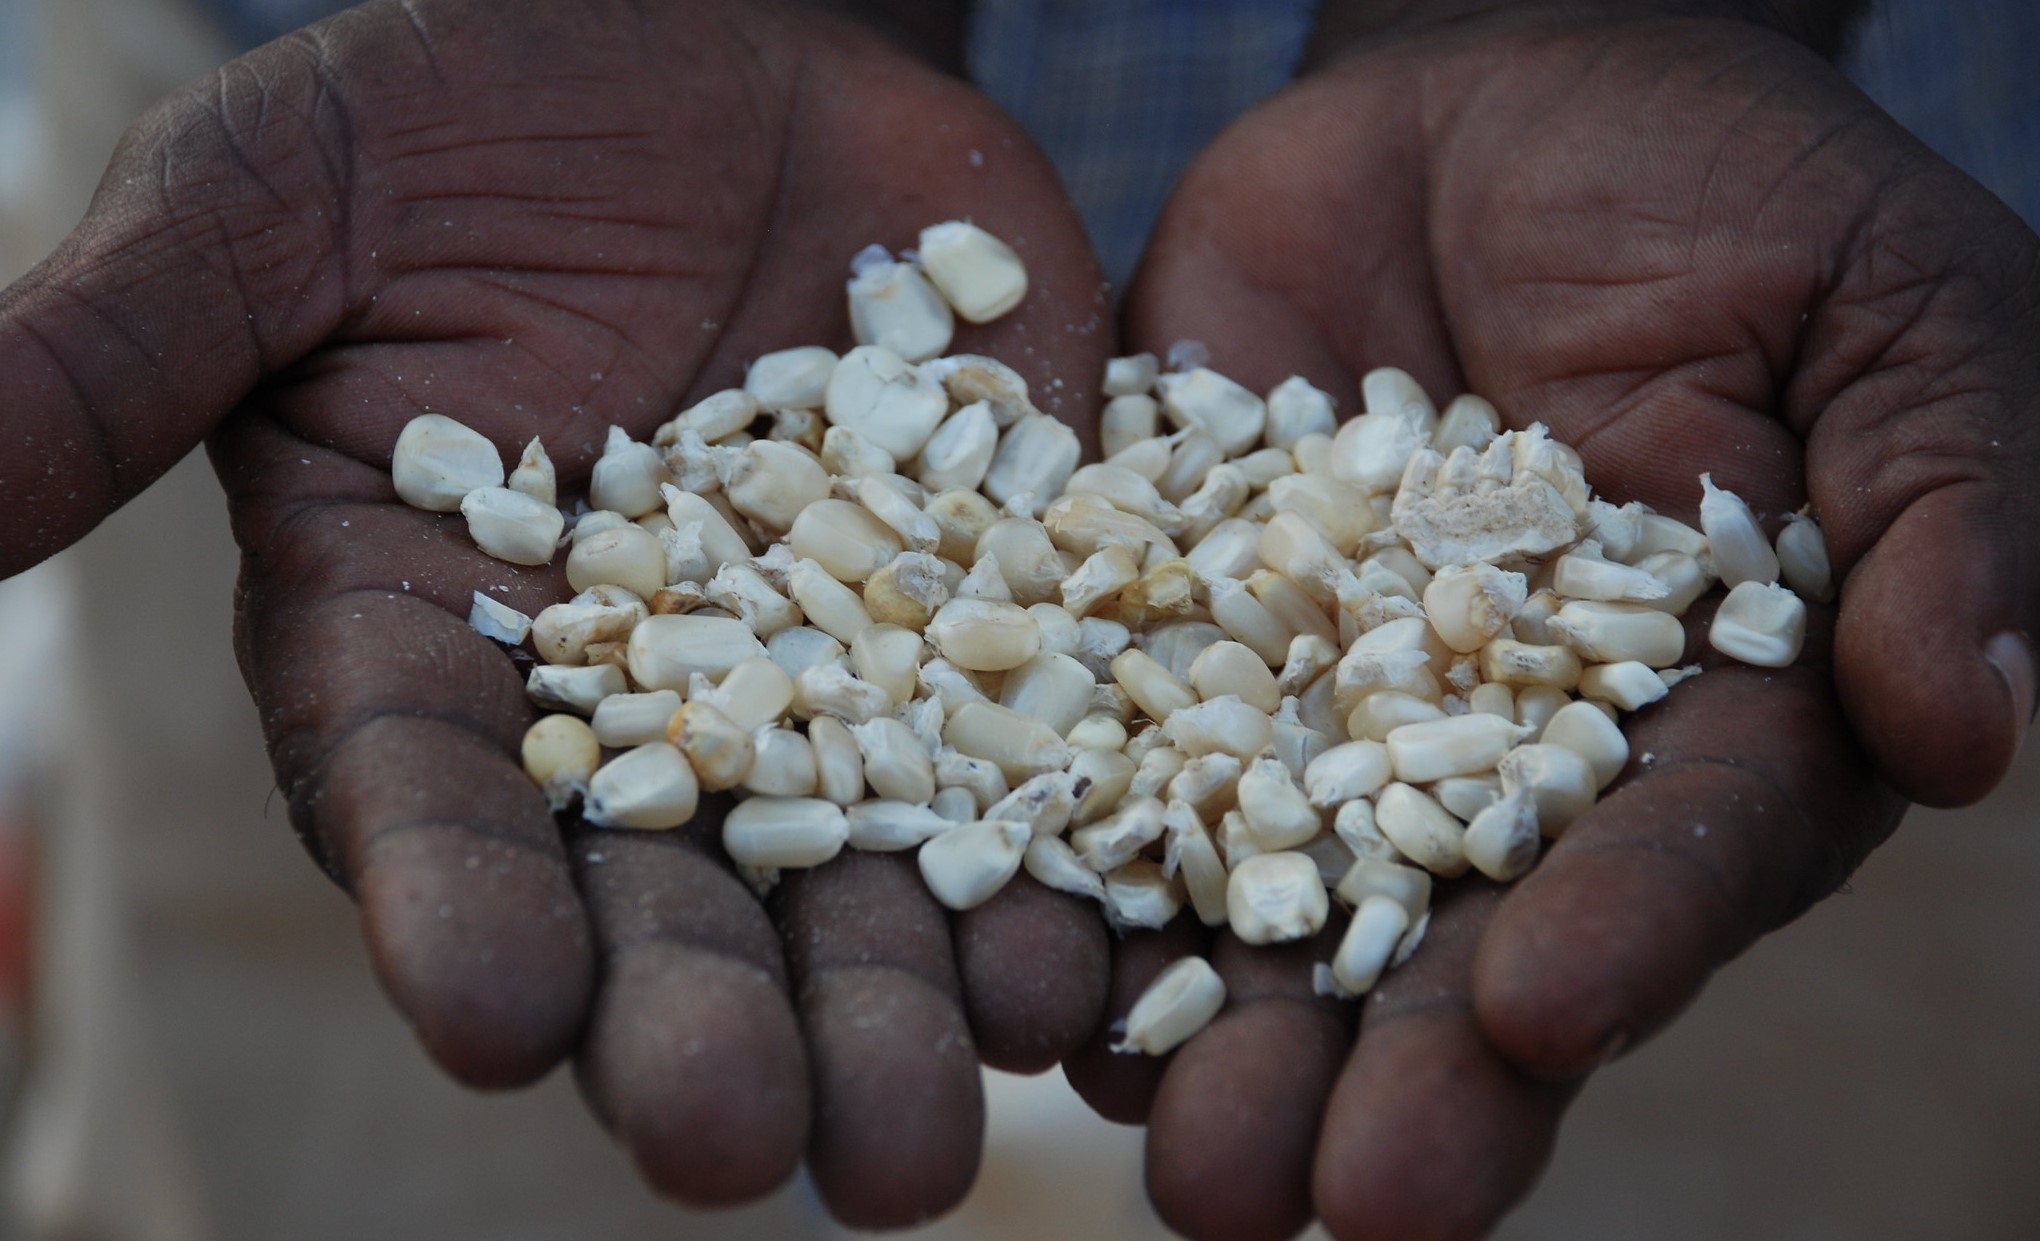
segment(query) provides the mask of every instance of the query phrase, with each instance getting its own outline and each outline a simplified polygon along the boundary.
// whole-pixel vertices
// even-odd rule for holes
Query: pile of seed
[[[793,348],[757,358],[741,387],[710,395],[639,443],[614,428],[573,519],[560,511],[551,462],[536,439],[508,475],[492,442],[442,415],[416,418],[397,441],[392,474],[406,502],[463,516],[482,550],[516,564],[548,564],[563,547],[574,597],[528,618],[476,592],[472,624],[537,656],[528,692],[548,712],[524,738],[523,763],[555,807],[601,827],[667,829],[690,821],[703,791],[733,795],[721,840],[737,870],[762,891],[786,868],[819,866],[842,849],[914,850],[931,893],[957,911],[984,903],[1023,867],[1047,886],[1097,900],[1117,928],[1161,927],[1184,909],[1257,945],[1319,932],[1335,895],[1353,914],[1321,988],[1362,994],[1423,936],[1433,876],[1519,877],[1628,761],[1619,715],[1659,699],[1684,676],[1682,612],[1718,581],[1731,588],[1708,632],[1713,646],[1742,661],[1776,668],[1798,657],[1808,597],[1832,597],[1819,528],[1795,515],[1773,544],[1744,503],[1702,476],[1701,527],[1591,497],[1576,454],[1536,426],[1508,433],[1487,401],[1462,395],[1441,412],[1409,374],[1382,368],[1363,379],[1364,412],[1340,425],[1329,396],[1296,377],[1259,396],[1188,356],[1115,358],[1103,375],[1105,462],[1081,466],[1075,434],[1034,407],[1020,375],[988,356],[946,355],[956,315],[984,323],[1018,304],[1027,278],[1013,250],[972,224],[934,225],[903,260],[875,247],[856,257],[848,290],[856,349]],[[1168,969],[1133,1011],[1123,1048],[1162,1053],[1210,1019],[1225,995],[1211,967],[1193,958]]]

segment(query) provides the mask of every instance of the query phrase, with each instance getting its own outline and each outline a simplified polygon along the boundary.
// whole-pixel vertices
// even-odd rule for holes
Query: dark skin
[[[2031,434],[2034,238],[1791,41],[1745,20],[1637,21],[1633,6],[1486,6],[1362,5],[1326,27],[1321,69],[1222,136],[1179,187],[1125,308],[1125,348],[1206,339],[1220,368],[1258,387],[1301,372],[1354,408],[1365,368],[1403,364],[1441,396],[1469,389],[1579,445],[1598,490],[1692,519],[1700,469],[1774,514],[1815,501],[1847,585],[1793,670],[1715,669],[1636,718],[1624,781],[1513,889],[1464,885],[1441,901],[1426,947],[1357,1011],[1310,994],[1308,967],[1333,941],[1249,953],[1222,932],[1208,946],[1232,988],[1229,1011],[1165,1064],[1101,1054],[1102,1029],[1163,963],[1207,939],[1187,924],[1111,945],[1090,912],[1025,880],[965,917],[944,916],[900,857],[844,856],[758,901],[715,857],[713,816],[672,835],[560,832],[513,758],[532,711],[502,653],[464,624],[478,582],[527,613],[563,596],[560,576],[485,559],[454,521],[397,504],[386,471],[397,428],[426,408],[453,413],[512,453],[540,434],[573,490],[613,422],[642,435],[773,347],[847,340],[839,296],[817,281],[870,239],[901,247],[928,221],[969,215],[1020,247],[1034,287],[1019,313],[956,344],[1013,360],[1049,409],[1086,428],[1089,380],[1115,346],[1079,225],[1034,147],[981,96],[852,24],[767,5],[470,6],[373,4],[232,65],[138,125],[72,241],[0,299],[0,495],[0,573],[61,548],[208,434],[245,555],[238,640],[295,825],[359,905],[378,976],[438,1062],[478,1087],[519,1085],[571,1054],[590,1102],[660,1192],[700,1205],[739,1201],[779,1185],[805,1157],[832,1212],[859,1226],[908,1223],[953,1205],[973,1178],[982,1119],[976,1062],[1035,1069],[1058,1061],[1105,1115],[1150,1123],[1149,1188],[1162,1215],[1189,1236],[1286,1236],[1318,1212],[1340,1237],[1476,1237],[1529,1188],[1582,1074],[1670,1020],[1718,965],[1825,894],[1895,825],[1904,797],[1951,805],[1987,792],[2017,749],[2033,692],[1980,657],[1992,638],[2033,628]],[[885,29],[940,61],[955,29],[903,4]]]
[[[1124,309],[1129,349],[1203,339],[1217,368],[1259,388],[1301,372],[1354,409],[1365,369],[1397,363],[1438,393],[1482,392],[1518,427],[1540,419],[1581,452],[1597,491],[1695,521],[1701,470],[1775,517],[1813,501],[1844,583],[1837,608],[1817,610],[1805,657],[1782,672],[1706,660],[1711,670],[1633,718],[1628,771],[1528,877],[1504,891],[1475,885],[1443,900],[1423,950],[1368,998],[1351,1041],[1339,1012],[1310,995],[1307,975],[1219,936],[1214,958],[1234,990],[1228,1011],[1162,1069],[1083,1057],[1070,1077],[1103,1112],[1149,1123],[1147,1186],[1169,1224],[1192,1238],[1281,1238],[1319,1215],[1339,1238],[1477,1238],[1528,1191],[1549,1154],[1563,1110],[1585,1075],[1673,1019],[1721,964],[1828,893],[1895,827],[1906,800],[1958,805],[1987,793],[2011,762],[2033,710],[2031,671],[2017,649],[2034,627],[2035,401],[2040,398],[2040,244],[2004,206],[1922,147],[1803,45],[1701,5],[1476,5],[1358,6],[1319,69],[1236,124],[1204,153],[1176,189]],[[1131,945],[1118,958],[1137,977],[1156,967]]]
[[[714,806],[681,833],[562,833],[516,760],[533,712],[512,662],[464,622],[477,587],[530,615],[568,594],[561,569],[525,570],[480,555],[458,521],[398,503],[387,473],[396,432],[418,412],[445,410],[494,439],[509,459],[540,435],[573,495],[613,423],[641,438],[695,399],[740,382],[746,360],[798,342],[850,346],[838,278],[867,242],[909,247],[925,223],[971,216],[1017,246],[1033,277],[1027,305],[991,328],[960,330],[955,347],[1012,358],[1050,410],[1081,422],[1112,340],[1099,276],[1078,221],[1034,144],[974,91],[856,23],[782,5],[371,4],[236,61],[143,119],[119,152],[88,218],[64,248],[0,299],[0,400],[9,448],[0,458],[0,573],[16,571],[70,541],[207,435],[243,554],[236,641],[293,821],[310,851],[356,901],[379,980],[434,1058],[459,1080],[487,1089],[527,1084],[570,1056],[590,1102],[659,1191],[696,1205],[740,1202],[780,1185],[805,1157],[832,1212],[859,1226],[903,1225],[953,1206],[975,1177],[983,1116],[978,1062],[1034,1071],[1053,1065],[1096,1026],[1107,982],[1105,932],[1092,911],[1029,880],[953,920],[926,894],[909,856],[858,856],[789,880],[763,903],[721,861]]]

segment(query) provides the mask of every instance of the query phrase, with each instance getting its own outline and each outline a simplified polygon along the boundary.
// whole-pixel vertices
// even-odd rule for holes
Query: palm
[[[765,5],[372,4],[237,62],[143,123],[74,246],[0,301],[0,371],[28,390],[61,372],[110,423],[152,399],[167,407],[110,450],[105,490],[116,498],[182,452],[228,400],[239,407],[210,440],[245,555],[237,637],[295,823],[316,855],[357,898],[380,977],[435,1057],[465,1081],[498,1086],[532,1080],[572,1050],[590,1100],[658,1187],[695,1202],[729,1202],[772,1188],[807,1154],[833,1210],[857,1224],[898,1224],[949,1206],[974,1174],[982,1118],[977,1059],[1040,1069],[1089,1032],[1104,997],[1103,930],[1071,901],[1026,882],[952,926],[899,857],[855,857],[792,880],[765,906],[720,862],[710,818],[671,836],[595,833],[566,842],[513,758],[533,712],[509,659],[464,624],[478,588],[530,614],[566,595],[563,575],[486,559],[454,519],[397,504],[386,471],[399,428],[417,413],[444,412],[482,431],[510,455],[540,436],[573,493],[613,423],[642,438],[692,399],[740,382],[747,359],[798,343],[848,344],[840,281],[850,256],[872,240],[905,247],[925,223],[971,216],[1012,241],[1030,265],[1034,290],[1021,311],[956,343],[1014,358],[1051,412],[1085,416],[1077,378],[1097,375],[1106,352],[1096,267],[1053,175],[1025,137],[976,94],[849,26]],[[132,256],[158,235],[218,243],[167,293],[121,268],[81,324],[66,291],[102,276],[77,253],[110,244]],[[18,470],[31,500],[43,484],[32,456]]]
[[[1719,963],[1825,894],[1894,826],[1902,805],[1875,770],[1915,797],[1944,802],[1980,796],[2009,759],[2003,685],[1992,677],[1960,619],[1918,620],[1920,591],[1973,589],[1979,566],[1936,551],[2005,498],[1956,460],[2013,425],[2003,397],[2040,391],[2021,342],[2036,324],[2033,290],[2010,275],[2032,263],[2032,236],[1803,51],[1736,23],[1575,24],[1460,29],[1374,50],[1294,87],[1222,136],[1179,185],[1131,295],[1126,320],[1135,348],[1202,338],[1222,369],[1263,386],[1302,372],[1353,407],[1366,368],[1406,366],[1436,392],[1487,394],[1515,426],[1541,419],[1581,450],[1596,490],[1693,520],[1703,469],[1774,515],[1814,500],[1848,581],[1840,618],[1822,625],[1801,665],[1782,673],[1719,666],[1636,718],[1624,781],[1514,890],[1465,892],[1441,910],[1425,950],[1371,998],[1350,1053],[1343,1015],[1310,997],[1308,971],[1237,963],[1276,1004],[1237,1005],[1156,1079],[1114,1069],[1083,1083],[1119,1113],[1149,1111],[1149,1185],[1165,1215],[1193,1235],[1276,1235],[1319,1210],[1341,1235],[1469,1236],[1483,1229],[1534,1180],[1575,1077],[1671,1018]],[[1982,600],[1978,624],[2018,624],[2025,598]],[[1268,1106],[1240,1125],[1239,1098],[1312,1100],[1292,1115]],[[1991,711],[1951,712],[1936,696],[1966,693]]]

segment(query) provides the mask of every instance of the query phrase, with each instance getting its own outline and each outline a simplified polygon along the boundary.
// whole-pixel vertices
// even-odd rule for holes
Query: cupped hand
[[[1802,46],[1745,22],[1564,16],[1522,7],[1380,40],[1292,86],[1221,136],[1175,190],[1126,307],[1130,347],[1208,341],[1217,368],[1261,388],[1300,372],[1355,409],[1359,375],[1377,365],[1405,366],[1441,398],[1477,391],[1517,427],[1541,420],[1579,449],[1599,492],[1695,521],[1703,470],[1774,519],[1810,501],[1829,538],[1842,591],[1796,666],[1776,672],[1718,662],[1630,723],[1632,759],[1620,782],[1513,888],[1466,887],[1442,902],[1425,947],[1362,1005],[1357,1021],[1310,994],[1307,968],[1217,947],[1237,1001],[1164,1069],[1085,1062],[1073,1078],[1112,1115],[1149,1120],[1148,1186],[1163,1216],[1190,1237],[1280,1237],[1318,1213],[1339,1237],[1476,1237],[1530,1188],[1578,1078],[1668,1022],[1724,961],[1827,894],[1895,825],[1907,798],[1945,806],[1981,797],[2012,761],[2034,707],[2030,638],[2036,618],[2040,361],[2040,245],[2006,207],[1929,152]],[[1121,952],[1123,970],[1152,971],[1141,950]]]
[[[377,1],[237,60],[154,110],[124,142],[83,224],[59,252],[0,297],[0,574],[62,548],[208,435],[244,555],[236,639],[294,823],[310,849],[357,901],[377,975],[434,1058],[463,1081],[490,1088],[532,1081],[571,1053],[590,1102],[659,1190],[700,1205],[739,1201],[779,1185],[806,1156],[829,1208],[856,1225],[907,1223],[953,1204],[976,1172],[982,1119],[978,1061],[1041,1069],[1090,1032],[1104,998],[1107,950],[1096,914],[1027,880],[971,915],[950,919],[901,856],[846,856],[758,900],[722,862],[712,811],[678,833],[562,833],[515,758],[533,710],[507,655],[464,622],[476,589],[530,614],[568,594],[561,572],[495,562],[475,550],[459,517],[413,511],[396,500],[387,471],[398,430],[418,413],[442,412],[483,432],[511,461],[532,436],[543,439],[571,496],[615,423],[641,439],[693,399],[740,382],[747,359],[794,344],[849,345],[841,279],[865,243],[911,246],[923,224],[970,216],[1011,242],[1031,268],[1031,296],[996,326],[960,329],[955,349],[995,351],[1028,375],[1043,409],[1080,421],[1109,345],[1095,262],[1051,169],[1023,134],[975,92],[848,22],[784,4]]]

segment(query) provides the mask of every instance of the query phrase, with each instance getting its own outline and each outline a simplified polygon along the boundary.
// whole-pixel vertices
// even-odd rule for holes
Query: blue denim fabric
[[[1060,170],[1115,286],[1124,286],[1170,187],[1186,164],[1228,122],[1290,79],[1309,31],[1316,0],[974,0],[969,65],[978,82],[1034,134]],[[1880,0],[1861,27],[1847,67],[1865,90],[1937,150],[2009,202],[2029,223],[2040,224],[2040,78],[2027,63],[2040,45],[2040,5],[2028,0]],[[335,0],[204,0],[245,44],[262,42],[345,6]]]
[[[986,92],[1019,119],[1045,148],[1079,208],[1111,282],[1123,288],[1167,194],[1187,162],[1235,117],[1291,79],[1314,17],[1314,0],[976,0],[972,13],[970,69]]]

